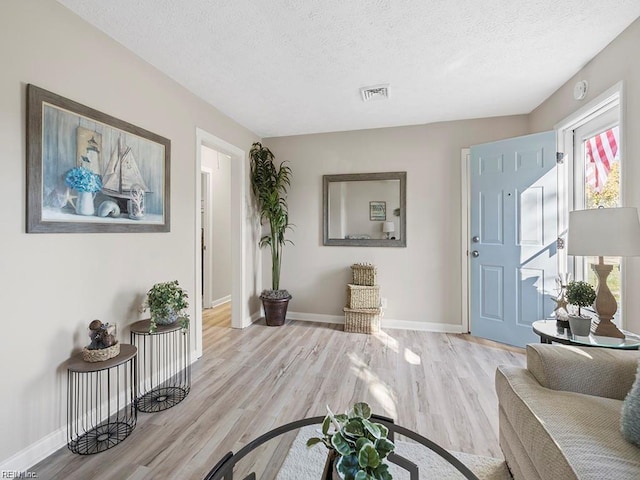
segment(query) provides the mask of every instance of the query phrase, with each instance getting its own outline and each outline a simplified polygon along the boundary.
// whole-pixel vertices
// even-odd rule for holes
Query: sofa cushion
[[[638,370],[635,381],[632,387],[624,401],[622,410],[621,421],[622,432],[625,438],[630,442],[640,447],[640,364],[639,362]]]
[[[501,408],[516,434],[521,446],[535,467],[540,478],[547,480],[566,479],[599,480],[610,478],[618,480],[640,478],[640,455],[637,448],[625,440],[620,432],[620,414],[623,401],[571,392],[557,391],[542,387],[528,370],[517,367],[500,366],[496,374],[496,388]]]

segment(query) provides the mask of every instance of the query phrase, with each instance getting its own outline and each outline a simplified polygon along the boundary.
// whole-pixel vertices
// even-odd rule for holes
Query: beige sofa
[[[537,344],[527,345],[527,368],[500,365],[496,373],[496,389],[499,402],[499,424],[500,444],[506,460],[515,480],[570,480],[640,479],[640,449],[624,439],[620,432],[620,421],[622,402],[634,382],[639,356],[638,351],[625,351],[610,349]]]

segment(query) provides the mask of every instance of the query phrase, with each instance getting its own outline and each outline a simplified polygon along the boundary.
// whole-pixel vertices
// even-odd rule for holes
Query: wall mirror
[[[384,172],[380,173],[371,173],[323,175],[323,244],[329,246],[406,247],[406,172]]]

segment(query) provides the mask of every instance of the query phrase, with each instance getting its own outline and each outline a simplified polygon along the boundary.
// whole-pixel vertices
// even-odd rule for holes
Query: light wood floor
[[[293,321],[282,327],[267,327],[262,321],[244,330],[231,329],[220,319],[221,327],[205,322],[204,355],[193,366],[191,391],[184,401],[170,409],[154,414],[139,413],[136,430],[119,445],[98,455],[78,456],[63,448],[31,469],[42,479],[148,480],[167,479],[201,479],[227,451],[235,451],[259,435],[279,425],[305,417],[326,414],[326,404],[335,412],[343,411],[356,401],[367,401],[375,412],[393,417],[398,424],[414,430],[448,449],[501,458],[497,435],[497,401],[494,389],[494,375],[497,364],[524,365],[523,351],[475,339],[467,335],[441,334],[391,329],[376,335],[345,333],[340,326]]]
[[[203,335],[208,333],[213,334],[209,336],[215,336],[216,331],[208,327],[224,327],[231,328],[231,302],[227,302],[214,308],[203,310]]]

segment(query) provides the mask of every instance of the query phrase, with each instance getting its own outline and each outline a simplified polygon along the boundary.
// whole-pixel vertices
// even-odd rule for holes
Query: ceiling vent
[[[384,85],[379,85],[364,87],[360,88],[361,97],[364,102],[375,100],[387,99],[389,97],[388,84],[382,84]]]

